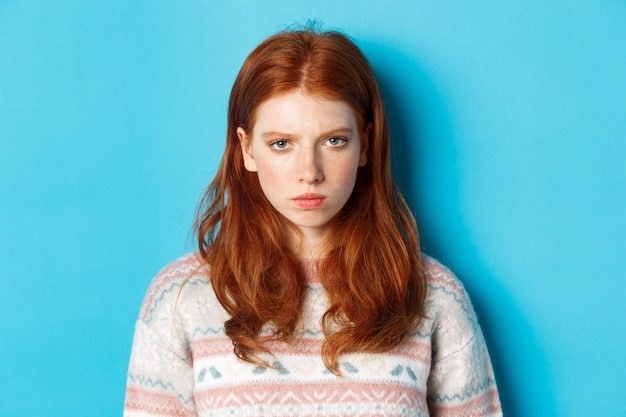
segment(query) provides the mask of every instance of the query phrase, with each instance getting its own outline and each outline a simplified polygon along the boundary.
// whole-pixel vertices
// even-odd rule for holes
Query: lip
[[[317,208],[325,204],[327,200],[326,196],[314,193],[307,193],[296,196],[293,200],[296,206],[306,209],[312,209]]]

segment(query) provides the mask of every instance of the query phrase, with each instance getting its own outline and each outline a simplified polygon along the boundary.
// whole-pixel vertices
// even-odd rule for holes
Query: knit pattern
[[[267,342],[271,354],[259,355],[270,367],[257,366],[240,360],[234,355],[231,340],[224,334],[223,322],[229,318],[214,295],[205,267],[195,254],[189,254],[170,264],[157,275],[148,289],[138,318],[129,368],[124,415],[128,417],[183,416],[213,417],[218,416],[405,416],[478,417],[502,415],[491,364],[474,310],[460,281],[447,269],[432,259],[423,257],[428,279],[425,317],[413,335],[397,347],[384,354],[347,354],[340,357],[340,378],[325,368],[320,355],[323,336],[320,319],[328,306],[325,291],[318,279],[314,262],[304,262],[303,266],[307,279],[302,317],[292,342]]]

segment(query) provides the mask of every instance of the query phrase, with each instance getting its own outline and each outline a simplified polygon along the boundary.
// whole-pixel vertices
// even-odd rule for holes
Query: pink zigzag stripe
[[[426,394],[416,395],[415,387],[395,386],[393,390],[381,388],[380,384],[352,381],[345,384],[339,383],[336,387],[331,389],[327,383],[316,383],[296,384],[292,382],[288,384],[271,383],[259,384],[250,387],[244,392],[237,392],[231,387],[214,387],[208,390],[197,392],[195,398],[197,405],[204,409],[252,406],[258,405],[261,400],[264,405],[289,405],[331,403],[339,404],[369,402],[373,399],[384,402],[415,408],[424,403]]]
[[[156,393],[138,388],[128,388],[126,394],[125,409],[155,414],[161,416],[184,417],[190,417],[195,416],[195,412],[181,406],[179,399],[174,395],[160,392]]]

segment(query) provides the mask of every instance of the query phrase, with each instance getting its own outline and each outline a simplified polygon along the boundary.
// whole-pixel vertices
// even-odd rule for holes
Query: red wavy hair
[[[318,262],[318,270],[329,299],[329,307],[322,320],[325,337],[321,353],[327,368],[338,374],[337,360],[342,353],[358,351],[383,352],[396,346],[415,329],[423,314],[426,283],[421,257],[416,222],[393,179],[390,164],[390,134],[383,101],[375,76],[365,56],[349,38],[339,32],[317,32],[311,29],[280,32],[262,42],[245,60],[233,86],[229,102],[227,140],[223,157],[217,173],[200,202],[195,225],[200,254],[209,267],[212,285],[218,299],[230,316],[225,323],[225,331],[232,341],[235,353],[239,358],[257,364],[263,364],[257,353],[268,351],[263,342],[270,339],[288,342],[300,317],[303,281],[302,263],[288,247],[288,237],[293,228],[269,203],[262,192],[257,175],[245,170],[236,129],[240,127],[247,131],[254,125],[256,108],[270,97],[297,89],[328,99],[343,100],[351,106],[369,145],[367,164],[359,169],[354,191],[325,243],[325,257]],[[265,324],[271,329],[271,336],[260,336]]]

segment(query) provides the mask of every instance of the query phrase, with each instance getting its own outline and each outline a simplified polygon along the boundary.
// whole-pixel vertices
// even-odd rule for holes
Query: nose
[[[299,177],[299,181],[312,184],[321,182],[324,178],[323,174],[321,158],[317,151],[314,147],[313,149],[307,149],[303,150],[300,160]]]

